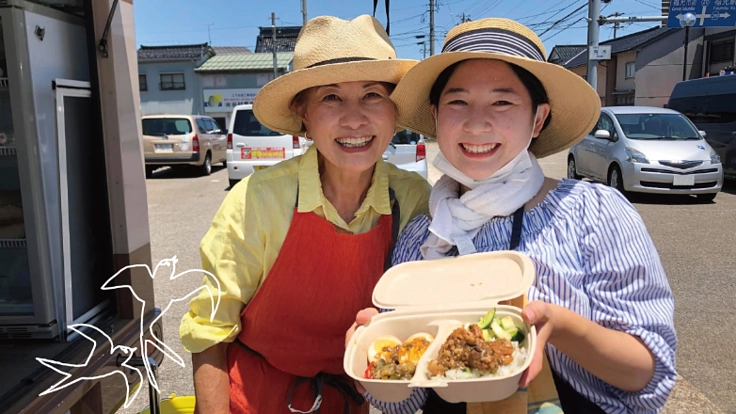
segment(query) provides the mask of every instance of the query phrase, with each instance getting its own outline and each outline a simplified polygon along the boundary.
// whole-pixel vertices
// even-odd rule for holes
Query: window
[[[591,135],[594,135],[596,131],[600,130],[604,130],[610,132],[611,140],[615,142],[618,138],[614,124],[611,118],[606,114],[601,114],[600,118],[593,131],[591,131]]]
[[[281,133],[273,131],[262,125],[260,123],[254,115],[252,110],[243,109],[236,112],[232,133],[243,136],[281,136]]]
[[[160,74],[160,90],[184,90],[185,88],[184,73],[170,73],[168,74]]]
[[[633,78],[635,75],[636,68],[635,67],[635,62],[628,62],[630,63],[626,63],[625,70],[625,78]]]
[[[139,91],[146,91],[148,90],[147,85],[147,79],[146,74],[139,74]]]
[[[615,106],[631,106],[635,104],[635,98],[634,94],[627,94],[623,95],[617,95],[615,99]]]
[[[192,132],[192,127],[188,119],[182,118],[148,118],[142,120],[142,131],[144,135],[152,135],[156,136],[167,135],[178,135],[187,134]]]
[[[710,63],[713,64],[715,63],[732,62],[734,58],[734,39],[727,39],[727,40],[711,43],[711,52]]]
[[[404,130],[396,134],[392,139],[392,144],[410,145],[414,145],[418,144],[420,139],[420,135],[412,131],[408,130]]]
[[[650,114],[620,114],[616,115],[622,130],[627,137],[631,139],[644,140],[658,140],[665,139],[669,140],[686,139],[700,140],[700,136],[698,132],[688,120],[681,114]]]
[[[205,134],[209,132],[209,130],[208,126],[203,118],[198,118],[197,117],[196,122],[198,128],[198,132],[201,134]]]
[[[207,127],[209,133],[219,133],[220,128],[214,120],[210,118],[206,118],[205,120],[205,124]]]

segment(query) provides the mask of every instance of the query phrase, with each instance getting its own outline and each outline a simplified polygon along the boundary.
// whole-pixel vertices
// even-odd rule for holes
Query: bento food
[[[365,372],[365,378],[369,379],[392,380],[410,380],[416,371],[417,365],[420,359],[434,339],[433,336],[427,333],[418,333],[411,336],[402,342],[397,338],[393,336],[383,336],[376,339],[368,349],[368,360],[369,364]]]
[[[494,309],[489,312],[476,323],[463,326],[454,330],[439,350],[437,357],[429,361],[427,368],[427,377],[431,379],[435,377],[444,377],[448,379],[466,379],[486,377],[504,376],[515,372],[526,362],[527,350],[519,345],[525,338],[524,331],[515,325],[511,317],[496,318]]]

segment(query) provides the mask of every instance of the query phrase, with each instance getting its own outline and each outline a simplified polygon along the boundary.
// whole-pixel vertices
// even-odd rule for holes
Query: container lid
[[[532,285],[535,277],[534,263],[526,256],[514,251],[497,251],[431,260],[427,260],[402,263],[389,269],[378,282],[373,293],[373,302],[378,308],[391,309],[418,307],[431,307],[435,309],[490,305],[525,294]]]

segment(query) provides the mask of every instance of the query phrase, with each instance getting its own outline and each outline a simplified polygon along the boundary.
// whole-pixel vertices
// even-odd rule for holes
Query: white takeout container
[[[498,401],[509,397],[517,391],[520,378],[531,362],[536,344],[536,328],[525,324],[521,316],[521,309],[507,305],[498,305],[499,301],[513,299],[526,293],[533,283],[535,275],[534,265],[528,257],[515,251],[499,251],[433,260],[408,262],[392,267],[382,277],[373,291],[373,303],[379,308],[395,310],[377,315],[368,324],[358,328],[348,344],[344,358],[344,368],[347,374],[362,385],[374,397],[385,402],[398,402],[410,397],[413,388],[432,388],[440,397],[449,402],[473,402]],[[452,332],[466,323],[475,323],[493,307],[498,317],[510,316],[525,333],[525,340],[518,346],[526,348],[527,358],[523,366],[511,375],[495,377],[454,380],[439,378],[428,379],[426,373],[427,362],[436,357],[438,351]],[[403,341],[417,332],[426,332],[436,337],[417,365],[417,371],[411,380],[391,380],[365,379],[364,373],[368,365],[367,352],[369,346],[381,335],[394,335]]]

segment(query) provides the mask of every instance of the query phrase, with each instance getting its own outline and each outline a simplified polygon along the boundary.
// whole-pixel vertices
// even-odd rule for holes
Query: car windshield
[[[409,130],[403,130],[398,133],[393,137],[391,142],[396,145],[414,145],[418,144],[420,139],[420,135],[416,133]]]
[[[251,110],[243,109],[245,110],[238,110],[236,114],[235,120],[232,133],[243,136],[281,136],[282,134],[271,130],[260,123]]]
[[[169,135],[180,135],[187,134],[192,132],[192,127],[188,119],[184,118],[148,118],[142,120],[142,131],[144,135],[158,136]]]
[[[617,119],[625,136],[630,139],[645,140],[697,140],[702,139],[698,132],[686,118],[680,114],[615,114]]]

